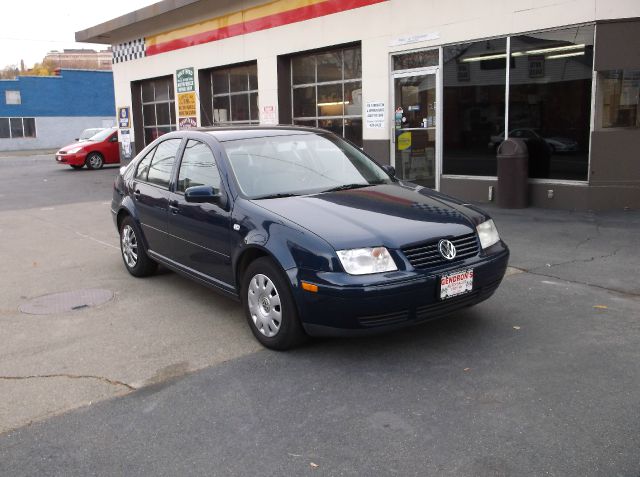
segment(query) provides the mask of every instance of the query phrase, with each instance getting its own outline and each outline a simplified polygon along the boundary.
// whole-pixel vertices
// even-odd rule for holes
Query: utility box
[[[498,178],[497,195],[497,205],[502,208],[524,208],[528,206],[528,169],[529,155],[527,146],[524,140],[509,138],[502,142],[498,148],[497,153],[497,174]]]

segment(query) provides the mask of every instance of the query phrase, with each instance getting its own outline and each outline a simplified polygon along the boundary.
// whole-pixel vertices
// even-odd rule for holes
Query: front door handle
[[[177,200],[170,200],[169,203],[169,208],[173,214],[178,214],[179,210],[179,204]]]
[[[138,189],[137,188],[134,192],[134,195],[136,199],[140,199],[139,198],[141,194],[140,190]]]

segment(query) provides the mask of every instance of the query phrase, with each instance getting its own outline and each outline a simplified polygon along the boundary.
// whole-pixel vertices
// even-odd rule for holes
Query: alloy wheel
[[[137,238],[133,229],[130,225],[125,225],[122,231],[121,244],[122,253],[126,264],[130,268],[134,268],[138,261],[138,245]]]

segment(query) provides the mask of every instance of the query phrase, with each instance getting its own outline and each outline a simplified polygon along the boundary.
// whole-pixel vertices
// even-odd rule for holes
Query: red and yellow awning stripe
[[[319,17],[383,2],[389,0],[276,0],[268,3],[207,20],[145,38],[146,57],[183,48],[268,29]]]

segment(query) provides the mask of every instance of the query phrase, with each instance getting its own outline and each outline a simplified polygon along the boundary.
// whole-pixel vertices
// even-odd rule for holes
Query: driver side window
[[[219,171],[213,154],[210,148],[205,144],[199,141],[193,140],[189,140],[186,145],[181,163],[176,191],[184,193],[188,187],[207,185],[219,189],[221,181]]]

